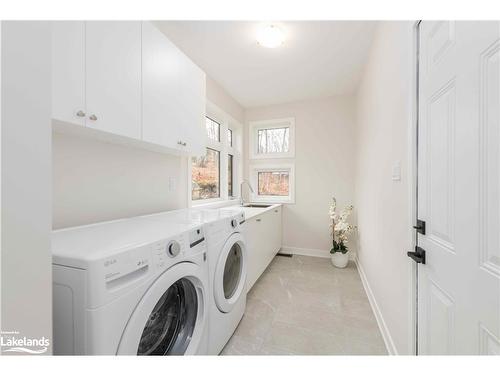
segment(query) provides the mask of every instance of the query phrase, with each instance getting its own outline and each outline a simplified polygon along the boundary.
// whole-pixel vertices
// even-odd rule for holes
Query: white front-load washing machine
[[[246,242],[241,227],[245,220],[244,212],[238,208],[227,207],[223,209],[206,209],[196,208],[173,211],[144,216],[143,220],[154,220],[166,227],[172,222],[196,223],[203,224],[208,249],[207,254],[209,266],[209,278],[210,292],[208,297],[209,307],[209,321],[208,354],[219,354],[231,337],[242,318],[246,307],[246,281],[248,258]]]
[[[209,271],[211,291],[210,297],[208,354],[219,354],[233,334],[243,316],[246,306],[246,299],[247,293],[246,286],[247,264],[247,248],[241,227],[245,220],[243,211],[232,212],[219,211],[218,219],[205,223],[205,229],[208,249]]]
[[[128,219],[55,231],[52,237],[53,265],[53,291],[54,355],[164,355],[207,354],[208,332],[208,310],[209,294],[207,247],[202,226],[170,223],[168,227],[140,219]]]

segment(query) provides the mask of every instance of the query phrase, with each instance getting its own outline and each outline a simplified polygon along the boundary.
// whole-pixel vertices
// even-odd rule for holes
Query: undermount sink
[[[271,206],[272,205],[258,204],[244,204],[243,207],[256,208],[267,208]]]

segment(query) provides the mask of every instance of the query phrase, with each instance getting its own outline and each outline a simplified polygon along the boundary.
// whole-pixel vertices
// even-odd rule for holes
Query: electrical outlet
[[[392,170],[392,180],[395,181],[400,181],[401,179],[401,165],[399,161],[398,161],[393,165]]]

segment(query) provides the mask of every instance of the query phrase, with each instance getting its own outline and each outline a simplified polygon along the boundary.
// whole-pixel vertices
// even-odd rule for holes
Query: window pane
[[[228,144],[231,148],[233,146],[232,139],[232,130],[230,129],[228,129]]]
[[[206,117],[206,126],[208,138],[215,141],[219,142],[220,140],[220,124],[217,122],[213,120],[208,117]]]
[[[220,197],[220,187],[219,183],[220,179],[220,171],[219,169],[220,155],[219,151],[207,148],[206,156],[200,157],[192,157],[192,200],[216,198]]]
[[[233,197],[233,155],[228,154],[228,195],[229,197]]]
[[[283,128],[259,129],[258,132],[258,153],[285,153],[289,151],[289,130],[288,126]]]
[[[258,195],[285,196],[289,195],[289,171],[270,171],[268,172],[258,172]]]

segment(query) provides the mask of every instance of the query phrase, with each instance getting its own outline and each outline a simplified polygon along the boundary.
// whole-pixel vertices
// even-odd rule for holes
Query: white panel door
[[[53,39],[52,48],[52,118],[62,121],[81,125],[85,125],[85,25],[83,21],[54,21],[52,24],[52,35]]]
[[[500,136],[499,97],[500,77],[500,22],[422,22],[420,26],[420,57],[418,165],[418,207],[419,219],[426,221],[426,234],[418,234],[418,245],[426,251],[426,264],[419,266],[418,304],[419,354],[500,354]]]
[[[91,21],[86,23],[86,92],[87,114],[87,126],[96,129],[115,134],[137,139],[141,139],[141,21]]]
[[[143,140],[176,149],[192,154],[205,154],[206,140],[206,134],[204,118],[205,114],[205,74],[154,26],[149,22],[143,22],[143,29],[143,128]]]

